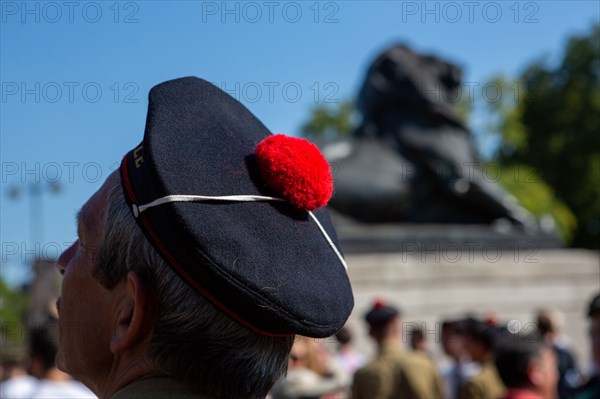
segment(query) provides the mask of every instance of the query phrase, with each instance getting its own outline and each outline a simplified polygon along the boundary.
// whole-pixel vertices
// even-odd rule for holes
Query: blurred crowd
[[[426,333],[418,328],[403,329],[400,310],[380,300],[376,301],[364,317],[371,338],[377,349],[371,360],[354,349],[349,328],[345,328],[336,335],[335,340],[317,340],[298,337],[292,349],[287,377],[276,385],[271,393],[271,399],[426,399],[437,398],[462,399],[600,399],[600,293],[590,301],[585,311],[588,318],[592,365],[581,371],[570,348],[568,338],[561,331],[561,313],[553,309],[541,309],[536,314],[535,327],[522,329],[520,325],[502,324],[491,318],[481,319],[469,315],[457,319],[440,321],[438,333],[441,356],[433,357]]]
[[[569,346],[568,339],[560,331],[560,312],[550,309],[539,310],[536,315],[536,329],[520,329],[512,324],[504,325],[490,318],[484,320],[469,316],[439,322],[439,344],[442,357],[434,357],[425,332],[419,328],[403,329],[400,310],[380,300],[376,301],[364,317],[371,338],[377,349],[371,360],[355,349],[350,330],[344,327],[333,339],[319,340],[298,336],[291,350],[286,378],[278,382],[271,391],[269,399],[413,399],[448,398],[453,399],[600,399],[600,292],[590,302],[585,310],[589,321],[589,332],[592,363],[588,370],[580,370]],[[24,365],[12,358],[4,356],[1,370],[0,398],[95,398],[94,394],[82,384],[56,368],[55,363],[58,329],[56,320],[50,319],[46,323],[29,331],[29,359]]]

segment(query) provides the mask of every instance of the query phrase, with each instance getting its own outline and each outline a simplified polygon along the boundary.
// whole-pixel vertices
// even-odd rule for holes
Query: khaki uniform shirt
[[[354,377],[352,389],[352,399],[438,399],[443,397],[442,388],[443,384],[434,362],[425,354],[414,352],[404,352],[392,345],[386,344],[381,349],[378,355],[364,367],[357,371]]]
[[[506,389],[497,372],[495,365],[489,361],[482,364],[482,365],[479,373],[472,377],[465,385],[462,389],[458,399],[498,399],[503,397],[506,392]]]
[[[111,399],[210,399],[208,397],[191,393],[184,385],[171,378],[165,377],[151,377],[135,381],[120,390],[111,397]]]

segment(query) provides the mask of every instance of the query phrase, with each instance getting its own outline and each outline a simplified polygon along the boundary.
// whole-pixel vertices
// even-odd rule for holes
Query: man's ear
[[[155,318],[155,301],[151,287],[135,272],[131,271],[127,273],[127,278],[124,283],[122,300],[116,306],[116,315],[110,347],[111,351],[116,354],[132,349],[139,344],[149,340],[152,335]]]

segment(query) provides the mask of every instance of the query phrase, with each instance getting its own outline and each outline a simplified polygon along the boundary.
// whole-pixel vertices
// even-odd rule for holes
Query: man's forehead
[[[109,194],[113,187],[119,183],[120,176],[116,171],[109,175],[108,177],[101,187],[95,192],[81,208],[77,215],[77,221],[80,227],[83,226],[90,226],[92,223],[97,222],[99,218],[103,217],[108,200]]]
[[[90,210],[89,199],[81,208],[77,213],[76,218],[77,225],[78,229],[78,231],[80,234],[83,229],[91,224],[90,217]]]

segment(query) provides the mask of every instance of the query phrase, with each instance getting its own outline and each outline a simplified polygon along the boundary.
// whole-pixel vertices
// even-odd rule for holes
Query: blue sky
[[[6,194],[11,188],[25,192],[32,183],[39,181],[44,189],[42,231],[32,236],[43,255],[54,256],[75,238],[74,214],[113,169],[125,152],[141,141],[145,121],[147,92],[153,85],[169,79],[193,74],[218,84],[247,105],[272,131],[295,134],[313,106],[354,97],[366,68],[378,52],[395,42],[404,42],[422,52],[430,52],[453,61],[464,68],[464,81],[483,87],[498,72],[513,77],[526,65],[535,59],[557,60],[568,36],[585,32],[600,16],[598,1],[497,1],[469,2],[427,1],[298,1],[282,2],[260,1],[169,1],[24,2],[1,1],[0,70],[1,89],[0,114],[2,185],[0,208],[2,255],[2,274],[12,283],[24,282],[35,245],[30,234],[30,205],[25,195],[14,201]],[[47,190],[49,181],[59,181],[63,191],[56,196]]]

